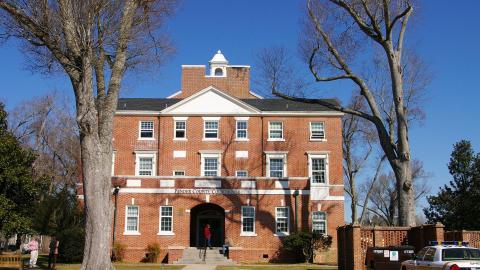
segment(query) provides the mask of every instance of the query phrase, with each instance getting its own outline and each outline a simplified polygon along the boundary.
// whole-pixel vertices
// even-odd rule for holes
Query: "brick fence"
[[[338,270],[365,270],[365,260],[366,252],[368,247],[380,247],[406,245],[410,245],[415,247],[415,252],[417,252],[431,241],[468,241],[471,246],[476,247],[480,247],[480,231],[444,231],[444,226],[441,224],[432,224],[413,227],[362,227],[355,225],[348,225],[342,226],[337,228],[338,254]]]
[[[469,243],[469,247],[470,246],[477,248],[480,248],[480,231],[468,231],[462,230],[460,231],[449,231],[445,232],[445,240],[448,241],[465,241]]]

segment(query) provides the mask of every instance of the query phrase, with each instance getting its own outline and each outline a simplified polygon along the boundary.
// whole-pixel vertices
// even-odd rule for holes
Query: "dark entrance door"
[[[203,233],[204,228],[206,224],[210,224],[211,238],[211,242],[212,246],[216,247],[220,247],[224,244],[225,230],[225,212],[223,208],[215,204],[208,203],[199,205],[191,209],[190,230],[190,246],[195,247],[203,247],[205,244],[205,239]]]

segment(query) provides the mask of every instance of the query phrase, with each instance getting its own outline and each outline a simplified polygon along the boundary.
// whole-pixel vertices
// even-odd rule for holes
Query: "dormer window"
[[[215,76],[223,76],[223,70],[220,68],[216,68],[215,71]]]

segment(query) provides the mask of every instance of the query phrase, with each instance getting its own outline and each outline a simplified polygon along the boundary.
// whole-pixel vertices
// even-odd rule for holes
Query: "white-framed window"
[[[143,152],[136,152],[136,156],[135,173],[136,176],[155,176],[156,174],[156,168],[155,164],[156,158],[156,153],[154,152],[147,151]]]
[[[133,205],[128,205],[126,206],[125,225],[125,230],[124,234],[127,235],[139,235],[139,206]]]
[[[273,121],[269,122],[269,133],[268,140],[284,140],[283,131],[283,122],[279,121]]]
[[[182,120],[174,121],[174,139],[186,139],[186,121]]]
[[[282,178],[287,177],[287,163],[286,154],[283,153],[279,154],[281,153],[277,154],[267,154],[266,157],[267,177],[271,177]]]
[[[202,154],[201,157],[201,176],[220,176],[221,174],[221,155],[216,153],[210,153],[206,154]]]
[[[309,176],[311,180],[311,184],[327,184],[328,182],[328,156],[323,154],[310,154],[309,157]]]
[[[173,176],[185,176],[185,171],[183,170],[174,170],[173,172]]]
[[[255,233],[255,208],[252,206],[242,206],[241,209],[241,224],[242,222],[241,229],[241,235],[254,235]]]
[[[159,229],[159,233],[160,235],[164,234],[171,235],[173,234],[173,207],[171,206],[160,206],[160,212]]]
[[[324,122],[310,122],[310,140],[325,140],[325,133]]]
[[[244,140],[248,139],[248,122],[245,120],[237,120],[236,123],[236,139],[240,140]]]
[[[279,235],[288,235],[289,233],[289,208],[287,207],[276,207],[275,211],[276,229],[276,234]]]
[[[318,233],[322,234],[326,234],[327,232],[327,226],[326,213],[321,211],[316,211],[312,212],[312,231]]]
[[[246,170],[237,170],[235,173],[236,177],[248,177],[248,171]]]
[[[204,139],[218,139],[218,137],[219,121],[215,120],[205,120],[204,123]]]
[[[140,121],[139,126],[139,139],[147,139],[153,140],[154,138],[154,122],[152,121]]]

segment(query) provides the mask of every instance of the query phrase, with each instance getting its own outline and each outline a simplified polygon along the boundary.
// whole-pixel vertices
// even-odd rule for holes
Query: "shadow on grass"
[[[115,263],[115,268],[118,270],[132,270],[136,269],[143,270],[180,270],[185,266],[177,265],[164,265],[160,264],[140,263]],[[48,255],[39,255],[37,262],[38,267],[31,269],[45,270],[49,269],[48,266]],[[80,263],[74,264],[70,264],[58,263],[55,270],[80,270]],[[29,254],[23,256],[23,263],[24,269],[28,269],[29,258]],[[3,270],[16,270],[16,268],[0,268]]]

